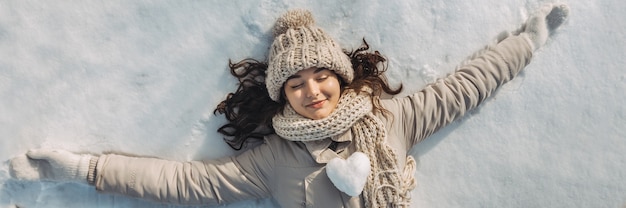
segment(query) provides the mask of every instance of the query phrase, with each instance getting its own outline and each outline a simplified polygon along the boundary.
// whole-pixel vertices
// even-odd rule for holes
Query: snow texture
[[[33,148],[46,147],[93,153],[120,152],[179,160],[211,159],[234,154],[215,130],[225,119],[213,115],[214,106],[237,86],[227,69],[227,61],[248,58],[265,59],[271,39],[271,27],[278,16],[290,8],[306,8],[312,11],[319,25],[335,38],[346,49],[356,49],[364,38],[389,59],[388,77],[393,84],[404,83],[405,94],[417,91],[428,83],[451,72],[464,58],[493,40],[500,31],[516,29],[544,0],[506,0],[502,1],[464,0],[342,1],[338,3],[299,0],[167,1],[94,1],[66,1],[0,0],[0,162],[0,207],[178,207],[118,195],[97,193],[91,186],[70,183],[26,182],[9,179],[8,160]],[[460,120],[443,129],[412,150],[418,161],[416,176],[419,185],[413,192],[413,204],[417,207],[626,207],[626,74],[624,69],[626,44],[626,2],[616,0],[597,1],[570,0],[571,17],[535,56],[530,65],[514,80],[503,87],[479,108]],[[272,200],[260,199],[229,204],[224,207],[273,207]]]

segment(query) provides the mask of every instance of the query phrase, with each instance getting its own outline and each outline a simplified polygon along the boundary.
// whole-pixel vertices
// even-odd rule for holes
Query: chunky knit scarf
[[[412,156],[408,156],[403,173],[398,170],[398,160],[394,151],[386,142],[386,130],[382,121],[372,113],[373,106],[367,90],[358,94],[352,90],[345,90],[340,99],[336,108],[328,117],[317,120],[308,119],[298,114],[288,104],[282,114],[277,114],[273,119],[273,125],[277,134],[283,138],[292,141],[311,141],[320,140],[341,134],[351,129],[357,151],[365,153],[370,158],[371,170],[366,183],[363,194],[367,207],[410,207],[410,192],[415,186],[415,180],[413,174],[415,166],[415,162]]]

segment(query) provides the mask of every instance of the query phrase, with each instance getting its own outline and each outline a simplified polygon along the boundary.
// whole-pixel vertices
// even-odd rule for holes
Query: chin
[[[329,116],[330,114],[330,112],[319,112],[321,113],[314,114],[309,118],[316,120],[325,118]]]
[[[325,118],[327,116],[312,115],[307,117],[313,120],[317,120]]]

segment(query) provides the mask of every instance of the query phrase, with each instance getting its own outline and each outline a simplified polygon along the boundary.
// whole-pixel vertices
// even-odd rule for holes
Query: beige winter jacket
[[[282,139],[275,135],[266,137],[263,144],[239,155],[216,160],[180,162],[148,158],[140,158],[115,155],[103,155],[97,161],[95,186],[99,191],[112,192],[164,202],[182,204],[202,204],[211,205],[234,202],[242,200],[271,197],[282,207],[364,207],[362,197],[350,197],[334,187],[325,173],[325,163],[335,157],[346,157],[355,152],[350,131],[336,137],[314,142],[293,142]],[[422,90],[410,96],[385,100],[381,100],[382,106],[393,114],[393,119],[380,116],[388,130],[388,142],[396,151],[402,169],[405,163],[407,151],[414,145],[477,106],[501,85],[511,79],[530,62],[532,49],[525,37],[513,36],[502,41],[497,45],[461,67],[454,73],[427,86]],[[337,153],[328,148],[332,140],[339,142]]]

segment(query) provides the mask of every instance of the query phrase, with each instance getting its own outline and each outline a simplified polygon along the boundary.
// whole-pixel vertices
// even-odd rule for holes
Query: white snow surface
[[[404,95],[417,91],[428,83],[451,72],[467,56],[492,41],[499,32],[516,29],[544,1],[532,0],[488,1],[484,0],[322,1],[289,0],[127,1],[66,1],[0,0],[0,187],[0,207],[179,207],[119,195],[98,193],[93,187],[74,183],[28,182],[9,179],[8,160],[32,148],[49,147],[92,153],[117,152],[183,161],[216,158],[236,154],[222,140],[216,130],[225,120],[212,114],[215,106],[236,87],[236,80],[228,73],[228,60],[237,61],[246,58],[265,59],[272,39],[271,29],[277,17],[290,8],[306,8],[312,11],[319,25],[348,50],[357,48],[364,37],[373,49],[378,50],[389,59],[388,77],[393,84],[404,83]],[[503,87],[479,108],[416,146],[413,151],[418,161],[416,176],[418,184],[411,197],[416,207],[626,207],[626,74],[624,69],[626,44],[626,2],[616,0],[567,0],[571,10],[570,18],[534,57],[530,65],[514,80]],[[270,199],[231,203],[224,207],[275,207]]]

